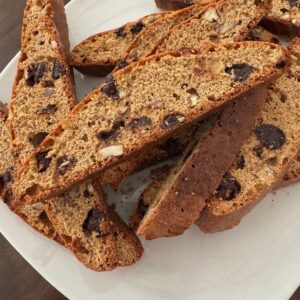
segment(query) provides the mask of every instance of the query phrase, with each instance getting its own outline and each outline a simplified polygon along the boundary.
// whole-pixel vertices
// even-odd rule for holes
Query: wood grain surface
[[[0,279],[0,300],[49,300],[57,300],[66,299],[35,271],[10,245],[0,233],[0,270],[1,274]],[[6,0],[0,0],[0,54],[0,72],[4,68],[7,63],[13,58],[20,48],[20,34],[23,10],[25,5],[26,0],[14,0],[10,1]],[[294,300],[300,300],[300,289],[298,289],[291,299]],[[66,4],[70,0],[65,0]],[[1,96],[1,88],[0,90],[0,98]],[[106,1],[110,0],[102,0]]]

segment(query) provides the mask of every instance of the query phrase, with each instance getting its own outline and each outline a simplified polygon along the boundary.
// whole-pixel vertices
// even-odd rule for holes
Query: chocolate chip
[[[226,173],[223,178],[221,183],[218,188],[216,192],[216,196],[219,198],[221,198],[224,200],[233,200],[241,190],[241,186],[240,184],[235,177],[228,173]]]
[[[38,84],[43,76],[43,75],[47,68],[47,63],[36,63],[34,64],[30,64],[32,65],[28,67],[27,73],[27,77],[26,81],[29,86],[33,86],[36,84]]]
[[[118,28],[115,32],[116,36],[119,37],[125,37],[126,35],[125,28],[123,27]]]
[[[262,153],[263,155],[263,150],[262,146],[258,146],[258,147],[253,148],[253,150],[257,157],[262,160],[263,158]]]
[[[121,97],[119,97],[119,92],[116,86],[115,80],[114,79],[112,75],[108,75],[106,79],[105,84],[102,86],[101,91],[102,92],[109,97],[115,100],[117,100]]]
[[[3,189],[7,183],[11,182],[12,180],[12,175],[10,170],[5,171],[3,174],[0,175],[0,189]]]
[[[46,150],[48,151],[40,152],[36,153],[35,157],[36,159],[38,170],[39,173],[45,172],[48,168],[51,162],[52,158],[47,156],[50,150]]]
[[[127,61],[123,60],[124,61],[120,61],[117,66],[118,69],[122,69],[128,66],[129,64]]]
[[[150,205],[145,204],[143,200],[141,199],[140,199],[138,204],[138,208],[137,208],[139,216],[142,217],[144,217],[148,210],[149,206]]]
[[[236,163],[236,168],[239,169],[244,169],[245,165],[245,159],[243,155],[242,155],[238,157]]]
[[[176,127],[179,124],[184,122],[185,120],[185,116],[183,114],[179,113],[174,113],[176,114],[171,114],[165,117],[161,126],[163,129],[167,129]]]
[[[269,124],[262,124],[255,129],[255,133],[257,138],[265,148],[270,149],[279,149],[283,146],[286,141],[286,138],[284,132],[279,128],[273,125]]]
[[[230,67],[226,67],[225,70],[226,73],[230,75],[234,76],[234,81],[237,82],[243,82],[247,80],[253,71],[253,67],[247,64],[243,63],[239,64],[235,64]]]
[[[135,35],[140,33],[141,31],[145,26],[146,25],[142,22],[140,21],[138,22],[130,29],[131,33]]]
[[[48,104],[46,107],[42,108],[35,113],[38,115],[47,115],[54,114],[57,110],[57,106],[54,104]]]
[[[34,135],[30,138],[29,139],[30,143],[35,147],[33,148],[37,148],[44,140],[47,137],[48,133],[49,132],[40,132]]]
[[[60,175],[65,175],[67,171],[68,171],[73,168],[76,162],[76,158],[72,156],[71,157],[63,156],[58,158],[56,163],[57,173]]]
[[[141,127],[149,125],[152,123],[150,118],[144,116],[140,118],[131,119],[133,120],[129,123],[129,127],[133,130],[139,127]]]
[[[52,78],[55,80],[59,79],[62,76],[66,74],[66,69],[64,65],[62,64],[57,60],[55,60],[53,64]]]
[[[279,61],[276,65],[276,68],[280,68],[280,69],[285,67],[287,65],[287,61],[285,60],[281,60],[283,61]]]
[[[98,133],[97,134],[97,138],[100,140],[105,141],[109,141],[114,139],[118,136],[120,132],[120,128],[125,126],[124,121],[120,120],[122,121],[116,121],[113,125],[112,129],[109,131],[101,131]]]
[[[88,213],[86,218],[83,223],[82,226],[84,233],[89,234],[93,233],[91,232],[96,232],[100,234],[101,234],[100,225],[100,223],[104,218],[105,217],[103,213],[98,209],[91,209]]]
[[[158,147],[161,149],[166,152],[167,152],[168,156],[173,157],[179,155],[181,152],[181,145],[178,139],[176,138],[171,137]]]

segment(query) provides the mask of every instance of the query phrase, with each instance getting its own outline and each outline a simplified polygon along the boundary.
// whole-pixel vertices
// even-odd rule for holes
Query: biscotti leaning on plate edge
[[[73,82],[66,58],[69,53],[63,52],[68,48],[62,46],[58,30],[51,13],[53,8],[51,1],[33,1],[28,1],[24,17],[22,51],[10,109],[10,123],[15,160],[19,166],[24,157],[40,144],[50,130],[70,112],[76,101],[73,91]],[[88,267],[98,271],[110,270],[118,266],[130,265],[138,260],[143,253],[143,249],[137,237],[126,226],[107,205],[105,198],[97,182],[87,182],[53,199],[51,207],[47,206],[47,214],[43,203],[29,205],[12,197],[7,202],[10,208],[35,229],[48,237],[58,240],[75,253],[79,260]],[[62,224],[71,224],[78,230],[65,233],[61,229]],[[75,202],[80,209],[76,220],[70,213]],[[54,220],[52,210],[59,211],[61,215]],[[8,143],[1,150],[12,153]],[[30,108],[24,99],[30,99]],[[61,0],[61,9],[65,8]],[[79,213],[87,215],[79,217]],[[39,60],[44,55],[45,59]],[[60,172],[64,171],[62,166]],[[49,218],[53,219],[52,224]],[[38,11],[38,15],[33,14]]]
[[[214,120],[212,128],[208,128],[207,132],[202,133],[201,139],[194,137],[199,140],[195,147],[192,147],[189,152],[171,171],[162,182],[160,188],[156,191],[156,195],[152,200],[149,207],[146,212],[137,229],[137,233],[144,236],[147,239],[152,239],[160,237],[177,235],[181,234],[193,224],[199,217],[201,210],[205,207],[206,201],[216,190],[224,175],[235,159],[243,143],[248,138],[256,119],[260,114],[265,100],[267,96],[267,83],[241,96],[232,104],[225,108],[218,118]],[[131,223],[135,223],[136,216],[142,212],[139,208],[144,207],[145,209],[147,204],[145,200],[149,199],[149,195],[144,193],[139,201],[137,210],[131,218]],[[247,79],[245,77],[239,79],[241,82]],[[152,186],[145,193],[151,192]]]
[[[205,6],[201,3],[173,13],[170,13],[159,18],[154,22],[144,27],[128,45],[126,50],[119,49],[119,45],[123,45],[123,39],[128,42],[127,35],[112,38],[108,38],[107,33],[102,33],[87,39],[74,48],[71,55],[71,64],[84,73],[97,69],[101,69],[103,64],[103,60],[106,60],[107,55],[110,56],[112,61],[119,61],[118,66],[119,69],[126,66],[130,63],[146,57],[153,54],[168,34],[170,30],[174,30],[185,21],[193,19],[192,24],[197,23],[195,27],[188,35],[191,42],[189,46],[193,47],[203,41],[217,42],[224,39],[228,41],[240,41],[244,39],[264,16],[267,12],[268,6],[268,2],[266,1],[256,4],[254,0],[247,0],[242,7],[239,1],[235,0],[227,0],[222,3]],[[103,53],[95,46],[101,42],[105,45],[117,39],[122,41],[114,47],[108,47],[107,52]],[[127,31],[128,24],[111,32],[109,36],[120,32]],[[176,47],[172,44],[172,51],[181,47]],[[87,61],[86,56],[93,57]],[[120,58],[120,52],[124,52],[122,56]],[[93,75],[97,75],[94,71]],[[184,37],[187,34],[183,33]]]
[[[18,174],[14,187],[15,196],[30,203],[39,202],[66,189],[92,175],[124,160],[137,152],[209,115],[231,101],[235,97],[282,72],[283,61],[286,61],[286,51],[278,45],[259,42],[245,42],[221,45],[205,44],[195,50],[180,52],[175,52],[154,56],[131,65],[108,77],[104,84],[89,94],[72,112],[66,120],[62,123],[49,135],[38,149],[26,162]],[[237,82],[235,76],[245,72],[248,79],[241,83]],[[63,165],[65,172],[58,172]]]
[[[210,233],[231,228],[238,224],[243,217],[273,188],[277,187],[283,179],[289,167],[297,155],[300,145],[300,139],[299,124],[300,120],[299,107],[299,99],[300,85],[298,81],[299,73],[300,39],[296,38],[289,46],[291,58],[291,64],[282,77],[277,80],[275,84],[270,87],[269,96],[263,111],[262,117],[257,120],[256,127],[248,141],[244,144],[239,155],[244,162],[238,166],[234,164],[224,177],[216,193],[209,201],[198,222],[200,229]]]

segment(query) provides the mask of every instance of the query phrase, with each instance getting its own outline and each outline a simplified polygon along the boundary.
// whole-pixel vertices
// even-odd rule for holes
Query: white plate
[[[212,235],[201,234],[195,226],[182,236],[168,239],[161,239],[150,242],[144,242],[145,253],[141,261],[132,267],[118,269],[109,273],[96,273],[85,268],[64,248],[36,233],[8,210],[4,204],[0,203],[0,229],[2,233],[19,252],[40,274],[70,299],[129,299],[134,300],[173,299],[210,299],[288,299],[300,282],[300,203],[299,199],[300,185],[293,185],[267,197],[250,215],[243,220],[241,225],[230,231]],[[157,10],[153,0],[73,0],[67,7],[67,11],[71,35],[71,41],[73,46],[91,34],[119,26],[126,22]],[[17,58],[14,58],[0,76],[1,98],[8,101],[16,68]],[[99,79],[84,79],[76,74],[78,93],[81,97],[92,87],[97,86]],[[123,216],[127,215],[138,194],[137,191],[124,197],[118,208]],[[146,184],[136,176],[131,181],[139,190]],[[111,198],[120,200],[120,196],[111,193]]]

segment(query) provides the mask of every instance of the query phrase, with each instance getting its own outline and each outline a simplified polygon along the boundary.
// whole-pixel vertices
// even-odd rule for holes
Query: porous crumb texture
[[[71,249],[82,263],[93,270],[99,271],[110,270],[119,265],[121,266],[133,264],[140,258],[143,252],[143,248],[134,233],[130,231],[114,212],[107,206],[104,195],[97,183],[85,183],[58,197],[52,199],[46,203],[45,208],[48,215],[51,221],[54,225],[66,246]]]
[[[71,73],[56,26],[52,19],[46,15],[42,17],[31,17],[29,22],[26,17],[36,13],[40,13],[41,8],[40,6],[51,1],[41,1],[33,0],[29,2],[30,9],[25,15],[25,27],[22,42],[22,49],[11,101],[9,118],[15,159],[18,168],[30,154],[36,149],[51,130],[63,119],[67,116],[70,110],[75,104],[75,98]]]
[[[71,185],[124,160],[129,156],[174,133],[220,108],[226,103],[247,90],[281,73],[286,60],[286,51],[278,45],[259,42],[244,42],[224,45],[204,45],[196,50],[154,56],[130,66],[110,76],[102,86],[89,94],[72,112],[62,124],[46,138],[43,144],[24,165],[18,176],[14,187],[15,195],[30,202],[39,201],[70,187]]]
[[[194,138],[195,133],[198,129],[200,125],[199,124],[195,124],[173,136],[151,147],[115,166],[104,171],[100,176],[100,181],[103,186],[109,186],[115,189],[119,188],[118,187],[125,178],[130,175],[137,171],[141,170],[147,167],[168,159],[178,156],[182,153],[191,142]]]
[[[263,23],[268,29],[276,33],[282,34],[286,34],[299,35],[300,31],[300,4],[298,0],[272,0],[271,3],[272,5]]]
[[[12,182],[15,172],[14,165],[14,161],[9,143],[10,143],[9,133],[6,122],[7,118],[7,108],[0,101],[0,157],[1,155],[0,164],[0,196],[5,202],[9,202],[12,197]]]
[[[281,181],[285,173],[297,154],[299,148],[300,140],[299,124],[300,120],[299,100],[300,86],[298,80],[300,72],[300,64],[299,60],[300,54],[300,39],[296,39],[289,47],[292,60],[291,66],[282,77],[278,79],[274,85],[269,89],[269,97],[263,111],[262,117],[257,120],[255,128],[250,138],[243,146],[237,159],[223,179],[213,198],[208,203],[198,223],[201,229],[205,232],[214,232],[224,230],[232,227],[239,223],[243,216],[247,214],[270,189]],[[242,164],[237,163],[242,160]]]
[[[163,16],[168,15],[168,13],[156,13],[144,17],[134,22],[130,22],[119,28],[97,34],[94,35],[86,39],[76,46],[72,51],[70,60],[70,64],[81,72],[85,74],[97,76],[104,76],[111,72],[117,64],[121,62],[124,55],[125,51],[138,34],[151,24]]]
[[[183,49],[196,47],[202,42],[214,42],[212,43],[239,41],[244,40],[251,31],[260,21],[265,15],[269,6],[269,1],[243,0],[224,0],[226,1],[217,2],[205,7],[204,11],[173,28],[162,42],[158,45],[156,52],[159,53],[171,50]]]
[[[117,253],[116,242],[107,206],[91,183],[86,183],[79,186],[60,196],[52,199],[45,206],[46,211],[51,221],[54,225],[58,233],[66,246],[73,251],[79,260],[86,266],[97,271],[110,270],[117,266]]]
[[[218,117],[203,123],[204,128],[198,132],[195,138],[197,145],[188,152],[188,156],[184,157],[172,171],[160,188],[137,230],[137,233],[142,235],[147,239],[152,239],[167,236],[172,236],[181,234],[193,224],[199,217],[201,211],[205,205],[206,200],[211,197],[221,181],[223,176],[235,159],[243,143],[248,137],[255,122],[256,117],[260,115],[264,102],[267,96],[267,90],[264,85],[237,98],[234,103],[225,108],[223,112]]]
[[[165,38],[168,32],[179,24],[193,16],[198,14],[204,10],[203,6],[201,4],[197,4],[184,9],[174,13],[169,14],[158,20],[136,37],[128,47],[124,56],[122,60],[128,64],[146,57],[154,53],[158,44]]]

